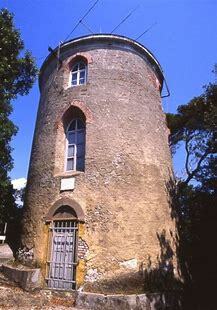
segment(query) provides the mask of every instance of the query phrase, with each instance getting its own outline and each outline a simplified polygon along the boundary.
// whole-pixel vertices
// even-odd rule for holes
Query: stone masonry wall
[[[80,50],[89,60],[88,67],[88,84],[75,87],[68,87],[68,73],[67,60],[78,52],[70,48],[61,55],[64,60],[63,64],[57,71],[55,60],[45,69],[29,171],[25,206],[26,210],[24,221],[23,244],[34,252],[34,258],[44,266],[46,262],[48,238],[44,219],[48,211],[59,198],[66,197],[75,200],[83,209],[85,215],[84,234],[79,240],[80,257],[83,261],[84,288],[91,291],[100,291],[99,286],[106,281],[104,291],[108,290],[109,285],[122,286],[120,279],[137,277],[139,270],[158,266],[163,250],[160,245],[160,236],[164,236],[171,248],[171,253],[166,259],[176,267],[174,239],[175,239],[175,227],[170,212],[170,199],[167,188],[172,178],[171,158],[168,143],[168,131],[162,109],[157,76],[142,56],[132,51],[104,46]],[[85,172],[65,172],[65,137],[62,117],[68,108],[78,106],[86,116],[86,145]],[[60,192],[61,178],[75,176],[75,190]]]

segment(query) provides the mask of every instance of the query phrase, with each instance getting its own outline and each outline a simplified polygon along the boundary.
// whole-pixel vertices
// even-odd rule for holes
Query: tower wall
[[[87,42],[84,40],[77,43],[70,42],[61,48],[60,57],[63,62],[58,66],[57,59],[51,55],[42,68],[40,80],[41,93],[28,177],[25,205],[24,228],[22,239],[23,245],[32,251],[34,259],[41,265],[45,276],[49,244],[47,214],[58,201],[63,202],[70,198],[80,206],[84,214],[84,219],[79,224],[79,232],[77,248],[78,263],[76,277],[77,287],[83,285],[87,290],[102,291],[109,291],[109,285],[118,290],[122,285],[120,279],[124,281],[133,278],[146,269],[158,265],[163,251],[160,237],[164,236],[174,253],[168,256],[168,261],[175,263],[175,249],[174,245],[175,227],[171,215],[168,186],[172,178],[171,158],[168,143],[168,132],[161,104],[160,92],[162,77],[147,52],[138,50],[132,43],[115,36],[111,39],[105,38],[101,40],[94,37]],[[64,121],[79,109],[86,119],[86,148],[84,172],[65,172],[65,154],[66,142]],[[70,65],[76,57],[83,57],[87,60],[88,68],[87,84],[69,88]],[[61,191],[61,180],[74,177],[76,187],[72,190]]]

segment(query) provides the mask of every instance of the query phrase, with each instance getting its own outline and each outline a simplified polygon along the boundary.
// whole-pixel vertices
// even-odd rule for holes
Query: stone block
[[[166,309],[171,310],[175,310],[182,309],[177,306],[177,300],[176,295],[172,293],[167,295],[159,293],[132,295],[109,295],[99,294],[84,292],[78,292],[76,303],[76,307],[79,309],[102,310],[161,310]],[[168,299],[168,303],[166,302]]]
[[[5,243],[6,244],[1,244],[0,247],[0,266],[3,263],[5,263],[10,260],[13,260],[14,259],[12,250],[10,249],[9,245]]]
[[[5,276],[10,280],[16,282],[19,286],[25,290],[30,291],[37,289],[41,287],[41,273],[39,268],[33,269],[19,269],[11,266],[5,265],[2,266],[2,271]]]

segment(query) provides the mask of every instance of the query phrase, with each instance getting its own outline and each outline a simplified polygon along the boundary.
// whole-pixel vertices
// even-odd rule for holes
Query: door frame
[[[77,253],[78,241],[78,229],[79,227],[78,222],[74,219],[70,219],[55,219],[50,222],[49,229],[49,242],[47,260],[47,269],[46,276],[47,285],[49,289],[60,290],[76,290],[76,272],[78,261]],[[67,279],[67,272],[72,275],[72,279]],[[72,244],[72,249],[68,248],[67,252],[67,243],[71,243],[69,246]],[[67,241],[67,238],[72,238],[72,243],[69,241]],[[68,255],[69,259],[69,261],[65,260]],[[56,278],[55,276],[56,272],[58,274]],[[72,262],[70,259],[72,257]],[[54,246],[56,247],[54,250]],[[57,261],[54,260],[57,259]],[[54,276],[51,275],[54,274]]]

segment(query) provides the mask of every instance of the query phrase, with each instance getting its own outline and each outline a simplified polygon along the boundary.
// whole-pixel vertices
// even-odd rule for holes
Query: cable
[[[84,23],[82,20],[81,23],[90,33],[94,34],[94,32],[89,28],[90,27],[85,24]]]
[[[156,22],[154,23],[149,27],[140,35],[134,40],[137,40],[139,39],[152,28],[158,23]]]
[[[88,10],[84,15],[77,23],[67,37],[64,39],[63,43],[67,40],[79,25],[81,22],[82,24],[82,21],[91,11],[96,5],[99,1],[100,0],[96,0],[94,3]]]
[[[137,5],[123,20],[112,30],[111,34],[122,24],[137,10],[140,5]]]

